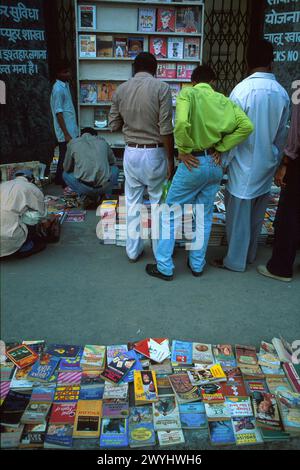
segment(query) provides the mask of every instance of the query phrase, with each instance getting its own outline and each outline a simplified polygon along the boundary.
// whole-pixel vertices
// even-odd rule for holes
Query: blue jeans
[[[112,194],[112,189],[116,186],[118,181],[119,169],[115,166],[111,166],[110,169],[111,170],[110,181],[106,183],[102,186],[98,188],[93,188],[83,183],[76,178],[73,173],[63,172],[63,176],[64,180],[69,187],[80,196],[88,196],[93,199],[95,199],[100,195],[105,194],[109,196]]]
[[[223,170],[221,166],[215,164],[212,157],[208,155],[201,157],[197,157],[200,163],[199,167],[189,171],[183,163],[180,164],[174,177],[166,202],[169,206],[173,205],[180,205],[183,210],[183,204],[192,204],[195,209],[195,205],[203,205],[204,211],[204,225],[200,220],[196,220],[195,228],[198,234],[202,232],[203,241],[200,247],[190,250],[189,255],[189,263],[192,270],[199,273],[202,272],[205,265],[205,257],[211,229],[212,222],[214,201],[223,175]],[[172,212],[167,214],[162,211],[162,227],[163,231],[169,224],[170,236],[168,239],[163,239],[161,235],[157,247],[156,258],[158,270],[165,275],[172,275],[174,268],[172,257],[175,244],[175,237],[176,229],[181,222],[181,215],[177,216]]]

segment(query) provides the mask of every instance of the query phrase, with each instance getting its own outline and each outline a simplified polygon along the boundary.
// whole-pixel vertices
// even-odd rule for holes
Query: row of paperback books
[[[201,7],[197,6],[193,7],[189,7],[147,8],[139,8],[138,13],[137,30],[140,32],[149,33],[153,32],[176,33],[201,33],[201,20],[202,18]],[[78,29],[84,31],[97,30],[97,5],[79,5],[78,16]]]
[[[144,37],[124,37],[108,35],[85,34],[79,36],[79,57],[82,58],[110,58],[114,57],[119,58],[130,58],[134,59],[139,53],[145,51],[145,41]],[[192,38],[155,36],[149,38],[149,50],[157,59],[186,59],[200,61],[200,38]]]
[[[235,444],[240,445],[286,440],[300,435],[300,366],[292,362],[292,347],[282,338],[274,338],[270,344],[262,340],[259,353],[254,346],[222,344],[214,345],[204,343],[173,340],[171,346],[167,338],[147,338],[137,342],[112,346],[90,345],[47,344],[43,341],[25,341],[21,344],[3,344],[0,361],[1,381],[1,404],[0,413],[1,435],[1,447],[19,447],[70,448],[76,445],[76,439],[99,439],[100,448],[148,447],[157,445],[168,446],[184,443],[189,437],[188,430],[198,430],[200,438],[205,431],[213,445]]]

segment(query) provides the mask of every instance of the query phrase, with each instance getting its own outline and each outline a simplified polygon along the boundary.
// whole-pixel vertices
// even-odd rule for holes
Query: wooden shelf
[[[177,2],[179,1],[171,2],[167,2],[162,0],[160,1],[155,1],[131,0],[94,0],[91,2],[87,1],[89,0],[84,0],[80,3],[87,3],[89,4],[94,3],[111,4],[109,3],[136,5],[156,5],[160,7],[168,6],[170,7],[174,5],[177,6],[196,6],[200,7],[204,5],[203,4],[196,1],[187,1]]]
[[[181,37],[202,37],[202,33],[194,33],[174,32],[176,33],[168,32],[147,32],[137,31],[133,32],[123,31],[124,32],[117,31],[119,32],[113,31],[106,31],[97,29],[95,30],[89,30],[88,32],[85,30],[78,30],[79,35],[80,34],[100,34],[104,35],[106,34],[116,36],[120,36],[120,37],[125,35],[128,36],[154,36]]]
[[[125,61],[123,62],[130,61],[128,62],[133,61],[135,60],[132,58],[127,57],[123,58],[109,57],[97,57],[95,58],[91,57],[87,57],[83,58],[79,57],[80,62],[81,61],[121,61],[119,62]],[[173,62],[194,63],[200,63],[200,58],[194,59],[187,58],[187,59],[164,58],[163,58],[158,58],[157,61],[160,62]]]

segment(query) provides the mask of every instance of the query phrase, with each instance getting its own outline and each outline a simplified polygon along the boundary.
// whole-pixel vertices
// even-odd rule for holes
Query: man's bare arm
[[[69,133],[67,129],[63,115],[63,113],[58,113],[56,114],[58,123],[64,135],[65,139],[65,140],[67,143],[72,140],[72,138]]]
[[[173,134],[170,134],[166,135],[161,135],[162,140],[167,154],[168,166],[167,179],[171,179],[174,173],[175,168],[174,163],[174,139]]]

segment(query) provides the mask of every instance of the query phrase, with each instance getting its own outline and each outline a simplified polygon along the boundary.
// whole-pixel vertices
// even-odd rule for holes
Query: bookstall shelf
[[[181,84],[186,86],[190,81],[190,76],[192,69],[202,62],[203,48],[204,14],[204,2],[200,0],[177,2],[162,1],[104,0],[75,0],[76,42],[77,72],[78,106],[78,117],[80,129],[91,127],[103,134],[113,148],[124,148],[124,140],[121,132],[111,133],[108,127],[108,114],[112,101],[112,96],[117,86],[132,77],[132,67],[136,50],[154,52],[157,41],[161,38],[162,53],[157,53],[158,66],[158,78],[169,83],[172,90],[174,109],[176,100],[175,96],[180,90]],[[143,10],[153,11],[152,18],[153,28],[141,27],[144,23]],[[163,30],[162,13],[163,9],[171,11],[170,28]],[[192,18],[194,26],[193,32],[186,21],[186,10]]]

